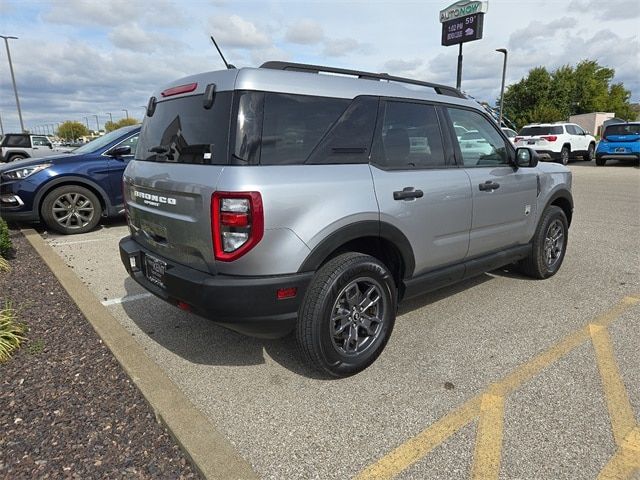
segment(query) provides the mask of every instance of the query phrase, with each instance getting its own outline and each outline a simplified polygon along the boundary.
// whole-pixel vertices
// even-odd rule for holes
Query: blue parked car
[[[33,222],[42,221],[51,229],[64,234],[84,233],[94,228],[102,218],[124,214],[124,205],[122,191],[122,176],[127,163],[133,158],[141,126],[129,126],[110,132],[66,154],[41,158],[33,158],[0,164],[0,215],[6,220]]]
[[[631,123],[623,123],[606,125],[596,151],[596,164],[603,167],[608,159],[629,160],[633,160],[640,161],[640,122],[635,122]]]

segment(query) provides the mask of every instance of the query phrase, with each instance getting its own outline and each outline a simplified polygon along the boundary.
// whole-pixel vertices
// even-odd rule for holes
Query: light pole
[[[127,120],[129,117],[128,110],[126,109],[122,109],[122,111],[124,111],[126,115]]]
[[[18,37],[0,35],[0,37],[4,39],[6,48],[7,54],[13,86],[16,102],[19,118],[21,128],[21,132],[25,130],[24,127],[21,110],[20,106],[18,93],[16,83],[15,76],[12,64],[9,46],[8,39],[18,39]]]
[[[504,61],[503,65],[502,78],[500,98],[499,124],[500,127],[502,127],[503,110],[504,98],[504,93],[505,81],[507,62],[507,55],[508,57],[507,49],[503,48],[499,48],[501,49],[496,49],[496,51],[504,54]]]
[[[4,131],[2,121],[1,114],[0,116],[0,135],[4,136]]]
[[[110,112],[104,112],[109,115],[110,119],[110,122],[113,123],[112,113]]]
[[[100,128],[100,123],[99,125],[98,115],[94,115],[96,114],[92,115],[95,117],[97,125],[97,131],[99,134]]]
[[[84,116],[83,118],[85,119],[86,125],[88,130],[90,130],[89,124],[88,117]]]

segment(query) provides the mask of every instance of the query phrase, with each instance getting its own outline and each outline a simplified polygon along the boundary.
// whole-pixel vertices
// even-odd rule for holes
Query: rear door
[[[528,242],[535,227],[537,191],[537,173],[535,169],[525,168],[515,169],[510,160],[515,154],[512,146],[499,132],[497,124],[476,110],[448,107],[447,112],[452,126],[459,125],[469,130],[475,130],[489,148],[481,150],[454,138],[456,153],[470,182],[473,200],[473,211],[468,254],[470,258]]]
[[[467,253],[471,223],[471,189],[469,179],[464,171],[455,165],[450,139],[442,135],[436,106],[429,104],[395,100],[381,100],[371,164],[371,170],[380,211],[381,222],[393,225],[406,235],[412,247],[415,258],[414,276],[442,266],[462,261]]]

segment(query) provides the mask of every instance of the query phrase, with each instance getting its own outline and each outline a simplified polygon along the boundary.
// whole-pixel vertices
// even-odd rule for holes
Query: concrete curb
[[[188,399],[159,367],[147,356],[143,349],[87,288],[77,276],[50,247],[34,229],[23,229],[22,232],[50,269],[141,392],[154,411],[158,419],[166,426],[182,449],[202,475],[208,479],[231,480],[229,479],[250,480],[258,478],[249,463],[241,457],[232,445]]]

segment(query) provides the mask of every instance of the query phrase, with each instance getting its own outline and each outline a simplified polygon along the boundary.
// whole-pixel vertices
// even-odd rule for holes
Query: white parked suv
[[[515,147],[529,147],[535,149],[543,161],[547,155],[550,159],[566,165],[570,160],[580,156],[587,161],[592,161],[595,157],[596,139],[578,125],[570,123],[532,124],[524,126],[515,139]]]

